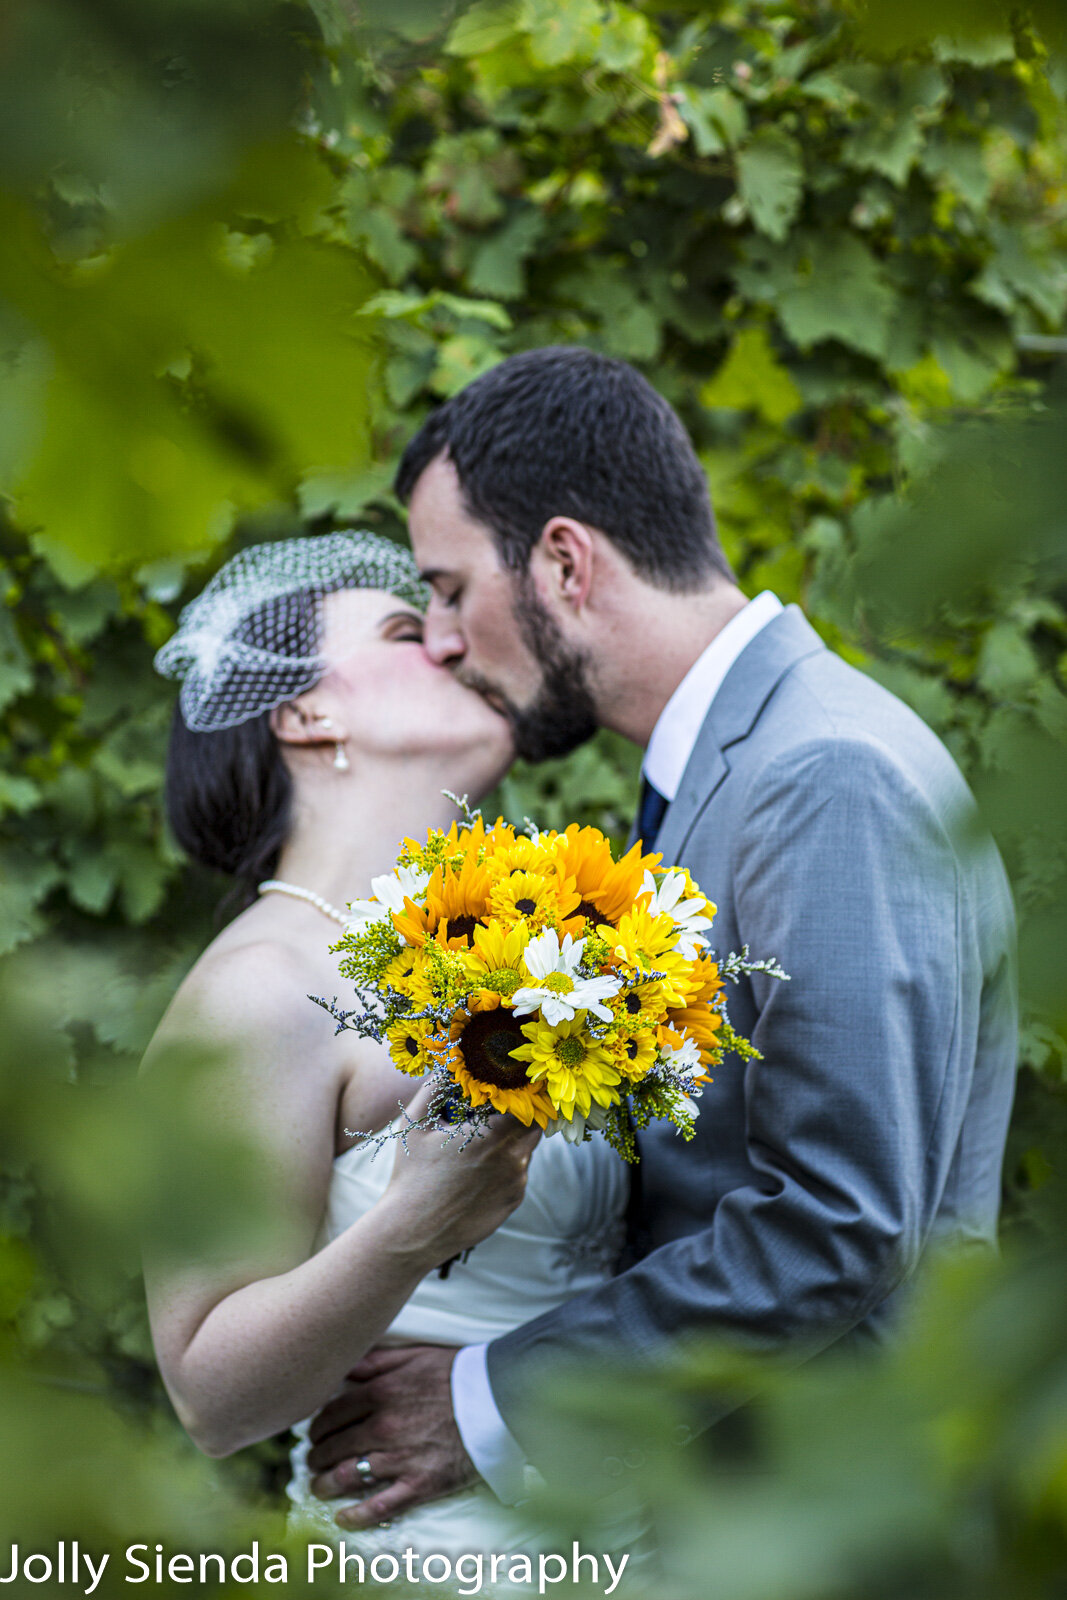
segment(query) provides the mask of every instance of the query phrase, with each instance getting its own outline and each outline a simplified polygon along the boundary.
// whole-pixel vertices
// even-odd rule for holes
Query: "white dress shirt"
[[[669,803],[676,797],[681,780],[715,696],[734,662],[753,638],[784,608],[774,593],[765,590],[736,614],[719,632],[694,663],[668,701],[655,724],[642,764],[644,774]],[[452,1366],[451,1389],[454,1415],[465,1448],[477,1471],[501,1501],[512,1505],[529,1494],[538,1477],[499,1413],[488,1377],[486,1344],[461,1347]]]

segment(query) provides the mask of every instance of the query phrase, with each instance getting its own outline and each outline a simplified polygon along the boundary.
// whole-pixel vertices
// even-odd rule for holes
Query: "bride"
[[[513,755],[507,722],[422,650],[421,588],[408,553],[370,534],[339,533],[251,547],[234,558],[183,613],[179,630],[156,659],[159,670],[183,680],[168,756],[167,805],[174,833],[192,858],[232,876],[247,905],[204,952],[177,993],[149,1049],[145,1070],[165,1078],[196,1050],[212,1061],[212,1117],[255,1141],[276,1201],[266,1247],[197,1261],[146,1251],[147,1298],[159,1365],[178,1417],[202,1451],[220,1457],[290,1427],[297,1433],[290,1492],[298,1524],[343,1540],[333,1515],[348,1502],[316,1500],[307,1463],[309,1418],[344,1388],[347,1374],[373,1346],[414,1342],[455,1346],[494,1338],[611,1276],[627,1189],[623,1165],[602,1140],[578,1148],[505,1117],[463,1150],[426,1131],[382,1149],[350,1130],[378,1131],[395,1121],[401,1103],[418,1116],[427,1092],[393,1067],[384,1046],[342,1032],[306,997],[339,993],[335,959],[329,952],[351,900],[369,895],[372,877],[389,871],[402,837],[449,824],[456,810],[443,791],[480,797],[498,781]],[[344,1535],[347,1550],[536,1551],[546,1539],[528,1510],[503,1506],[484,1488],[471,1488],[374,1530]],[[359,1463],[366,1488],[387,1477],[388,1462]],[[477,1242],[477,1250],[443,1274],[442,1265]]]

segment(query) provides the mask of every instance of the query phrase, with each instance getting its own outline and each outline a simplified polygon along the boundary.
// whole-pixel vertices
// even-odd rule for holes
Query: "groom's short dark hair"
[[[670,591],[705,585],[715,573],[734,577],[719,543],[705,475],[683,424],[669,403],[630,365],[579,346],[553,346],[514,355],[483,374],[433,412],[407,446],[396,476],[397,495],[406,503],[424,469],[445,451],[454,465],[468,512],[489,528],[505,566],[524,572],[545,524],[554,515],[569,516],[601,529],[644,579]]]

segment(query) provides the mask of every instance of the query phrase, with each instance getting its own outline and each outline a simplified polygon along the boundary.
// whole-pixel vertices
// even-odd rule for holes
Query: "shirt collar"
[[[716,695],[732,665],[751,640],[784,608],[772,591],[763,591],[745,606],[724,626],[698,658],[669,699],[655,725],[643,759],[642,770],[649,781],[669,802],[675,798],[698,736]]]

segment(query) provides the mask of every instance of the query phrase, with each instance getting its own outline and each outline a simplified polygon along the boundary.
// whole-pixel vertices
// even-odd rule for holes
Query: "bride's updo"
[[[365,532],[340,532],[252,546],[232,557],[181,614],[177,631],[155,657],[156,670],[183,683],[172,721],[166,768],[165,805],[170,826],[181,847],[198,863],[236,879],[235,892],[247,903],[260,880],[271,875],[290,828],[292,781],[271,727],[271,710],[312,688],[330,669],[333,661],[323,653],[323,601],[327,595],[349,588],[384,590],[424,608],[427,596],[410,553],[385,538]]]

